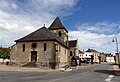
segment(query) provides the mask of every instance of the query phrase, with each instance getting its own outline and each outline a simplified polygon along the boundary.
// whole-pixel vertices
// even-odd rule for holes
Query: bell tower
[[[62,23],[59,17],[57,17],[53,22],[48,29],[57,36],[67,45],[68,39],[68,31],[67,30]]]

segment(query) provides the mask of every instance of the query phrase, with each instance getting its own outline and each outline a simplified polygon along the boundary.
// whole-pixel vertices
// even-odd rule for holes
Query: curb
[[[120,70],[117,65],[113,65],[113,71],[115,75],[120,76]]]
[[[120,76],[120,70],[113,70],[115,75]]]

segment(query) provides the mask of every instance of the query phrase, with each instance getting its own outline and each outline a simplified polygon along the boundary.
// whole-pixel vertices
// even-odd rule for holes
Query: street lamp
[[[113,39],[112,42],[116,42],[116,48],[117,48],[117,52],[116,55],[118,55],[118,64],[120,66],[120,64],[119,64],[119,50],[118,50],[118,41],[117,41],[117,37],[114,37]],[[120,68],[120,67],[119,68]]]

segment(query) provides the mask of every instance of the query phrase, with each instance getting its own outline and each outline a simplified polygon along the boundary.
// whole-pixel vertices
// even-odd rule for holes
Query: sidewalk
[[[113,68],[114,74],[120,76],[120,67],[119,69],[118,65],[113,65]]]
[[[0,71],[6,71],[19,72],[46,72],[57,71],[59,70],[53,70],[49,68],[44,69],[36,68],[24,67],[14,66],[4,65],[0,65]]]
[[[71,67],[70,68],[74,70],[79,69],[80,69],[91,66],[96,65],[100,65],[98,64],[92,64],[94,65],[88,64],[82,64],[82,65],[74,67],[75,66]]]

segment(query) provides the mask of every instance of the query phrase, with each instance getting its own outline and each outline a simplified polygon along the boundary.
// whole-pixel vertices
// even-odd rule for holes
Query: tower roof
[[[63,25],[59,17],[57,17],[53,22],[48,29],[50,30],[63,29],[67,32],[69,32],[67,30]]]

